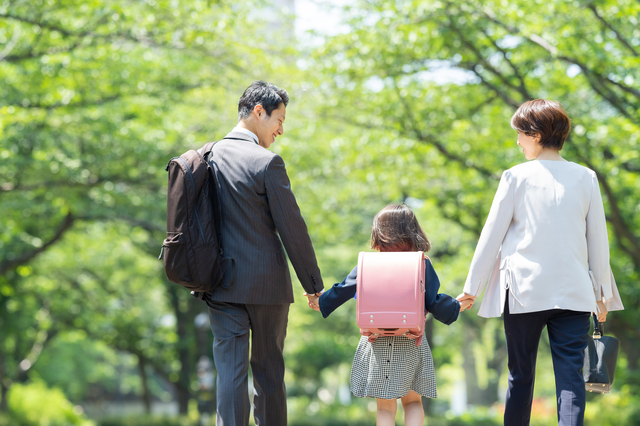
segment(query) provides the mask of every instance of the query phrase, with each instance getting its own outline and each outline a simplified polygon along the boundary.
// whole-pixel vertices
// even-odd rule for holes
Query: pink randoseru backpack
[[[374,342],[377,337],[403,335],[407,337],[416,339],[416,345],[420,346],[424,330],[426,313],[425,304],[425,273],[424,252],[360,252],[358,261],[356,302],[357,308],[357,324],[363,336],[368,336],[369,342]]]

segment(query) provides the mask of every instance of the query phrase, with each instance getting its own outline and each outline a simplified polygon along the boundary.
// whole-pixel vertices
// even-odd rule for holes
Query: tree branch
[[[477,113],[484,107],[492,103],[498,96],[494,95],[484,100],[474,107],[470,108],[468,112],[468,117],[472,117]]]
[[[476,56],[478,63],[494,75],[507,86],[517,91],[523,96],[524,100],[531,99],[526,91],[522,92],[521,88],[515,86],[501,73],[490,63],[487,61],[477,47],[472,43],[467,40],[461,30],[454,25],[450,20],[449,26],[453,31],[457,33],[461,42],[465,46]]]
[[[478,64],[467,62],[463,63],[460,63],[460,65],[474,73],[479,79],[480,77],[481,82],[491,90],[500,98],[507,104],[516,109],[520,106],[520,103],[515,100],[498,88],[497,86],[490,82],[479,73],[476,68]]]
[[[57,31],[66,36],[71,36],[75,35],[64,28],[50,23],[38,21],[23,16],[6,13],[0,13],[0,18],[5,18],[10,19],[44,28]]]
[[[612,217],[610,217],[610,221],[613,225],[614,229],[620,240],[625,239],[628,241],[631,246],[632,255],[635,260],[636,265],[640,264],[640,244],[636,236],[631,231],[625,221],[618,205],[618,201],[610,185],[606,176],[594,170],[596,173],[604,191],[609,201],[611,207]]]
[[[7,62],[16,63],[27,59],[31,59],[40,58],[45,55],[54,55],[59,53],[63,53],[70,52],[76,48],[81,44],[79,40],[66,46],[51,47],[43,51],[38,51],[30,50],[26,52],[20,54],[10,55],[2,59]]]
[[[458,224],[461,228],[470,232],[477,237],[479,237],[482,230],[483,223],[480,223],[478,228],[478,225],[470,225],[463,222],[460,212],[467,210],[466,206],[461,206],[457,201],[454,202],[455,208],[455,213],[448,213],[445,208],[440,208],[439,211],[442,216],[446,219]],[[481,215],[477,213],[476,217],[481,217]]]
[[[59,330],[55,329],[51,330],[46,330],[40,329],[36,335],[36,338],[28,354],[19,364],[19,368],[17,376],[17,380],[19,381],[23,379],[31,368],[37,361],[46,345],[57,336]]]
[[[2,192],[23,191],[31,191],[45,188],[46,189],[61,187],[70,189],[73,188],[92,188],[100,185],[106,182],[110,182],[123,183],[131,185],[148,184],[150,182],[143,179],[135,180],[122,179],[122,176],[103,176],[93,181],[86,183],[78,183],[80,182],[71,183],[67,180],[42,182],[30,185],[16,185],[10,182],[6,182],[0,185],[0,196]],[[151,188],[157,188],[154,186],[148,186]]]
[[[519,82],[520,92],[526,100],[533,99],[533,97],[526,88],[526,84],[523,77],[515,65],[507,56],[507,52],[503,49],[497,44],[496,40],[489,36],[485,30],[482,30],[482,32],[491,43],[494,47],[496,49],[501,52],[505,60],[513,71],[515,75]]]
[[[0,62],[4,60],[11,52],[15,46],[16,46],[19,39],[20,34],[20,30],[19,27],[15,27],[13,32],[11,40],[7,44],[3,50],[0,54]]]
[[[614,228],[615,233],[622,246],[625,250],[635,261],[636,265],[640,264],[640,242],[636,236],[631,232],[630,227],[626,222],[619,207],[619,202],[609,183],[607,176],[599,171],[587,158],[581,157],[581,160],[591,169],[596,173],[599,182],[609,202],[611,212],[611,216],[607,218]],[[626,240],[631,245],[627,248],[622,242]]]
[[[478,165],[471,161],[449,151],[444,144],[431,135],[425,135],[416,130],[413,130],[415,137],[421,142],[435,147],[444,157],[467,167],[475,170],[486,177],[494,179],[500,179],[500,175],[497,175],[490,170]]]
[[[508,25],[499,20],[491,11],[485,10],[479,14],[505,29],[511,33],[520,35],[530,42],[539,46],[558,59],[568,63],[576,65],[580,68],[587,78],[592,88],[613,106],[617,110],[628,119],[634,122],[638,122],[638,118],[631,115],[621,103],[626,101],[618,97],[605,86],[601,81],[607,81],[614,82],[609,79],[590,69],[587,65],[576,59],[559,53],[558,49],[537,34],[523,35],[520,29]],[[617,86],[624,89],[634,90],[625,86],[620,83],[616,83]],[[639,108],[631,106],[635,111]]]
[[[162,226],[158,226],[158,225],[148,221],[136,219],[135,218],[125,217],[120,216],[113,219],[116,220],[121,220],[130,224],[130,225],[139,227],[151,234],[158,233],[162,233],[166,232],[166,228]]]
[[[21,254],[17,259],[0,263],[0,276],[4,275],[9,270],[21,265],[25,264],[59,240],[64,234],[67,231],[71,228],[76,218],[69,212],[59,227],[55,235],[48,241],[40,247],[27,253]]]
[[[242,72],[243,68],[232,62],[224,61],[223,59],[226,52],[217,53],[198,46],[186,46],[182,43],[174,42],[167,43],[159,42],[148,36],[132,34],[130,29],[123,29],[112,33],[102,34],[95,32],[98,25],[106,22],[107,16],[104,16],[93,24],[94,28],[87,29],[79,32],[73,32],[53,23],[40,21],[22,16],[5,13],[1,13],[0,18],[7,18],[31,24],[42,28],[59,32],[68,38],[76,37],[76,41],[67,46],[54,47],[38,52],[32,50],[28,52],[17,55],[6,56],[4,60],[8,62],[18,62],[27,59],[32,59],[40,57],[44,55],[52,55],[58,53],[69,52],[81,45],[83,38],[90,37],[110,42],[117,40],[122,40],[131,41],[145,46],[157,48],[177,50],[190,50],[209,57],[220,59],[220,68],[233,68],[237,71]],[[159,36],[170,34],[171,30],[164,33],[159,33],[154,35]]]
[[[67,107],[70,108],[85,107],[101,105],[107,103],[117,100],[121,98],[122,94],[116,94],[99,99],[88,101],[90,100],[82,100],[74,103],[70,103],[66,104],[60,102],[51,104],[31,103],[26,107],[21,103],[5,103],[4,106],[12,106],[22,108],[28,108],[50,110]]]
[[[121,340],[105,340],[104,334],[95,331],[85,326],[79,327],[73,323],[74,318],[70,316],[61,316],[55,315],[55,321],[73,329],[82,329],[90,336],[98,340],[103,341],[115,349],[127,352],[142,358],[163,378],[177,387],[182,388],[181,384],[170,380],[170,376],[171,372],[166,370],[165,365],[147,356],[138,348],[125,343]],[[81,295],[81,299],[88,302],[87,307],[93,312],[97,312],[103,315],[107,315],[108,313],[103,302],[102,302],[93,295],[87,292],[78,281],[73,278],[62,275],[61,279],[64,279],[71,284],[74,289]],[[112,290],[108,290],[108,282],[93,271],[84,268],[83,272],[88,273],[101,284],[99,288],[104,290],[111,295],[116,293]],[[188,391],[188,389],[183,390]]]
[[[612,84],[618,87],[622,90],[640,99],[640,91],[631,87],[624,85],[619,82],[613,80],[608,77],[607,76],[607,81],[608,81]]]
[[[594,91],[599,94],[624,116],[628,119],[633,122],[637,121],[620,102],[621,100],[614,93],[598,80],[598,77],[591,72],[584,64],[577,62],[572,62],[580,67],[589,83]],[[565,56],[558,59],[566,60]]]
[[[450,152],[446,147],[444,143],[440,141],[434,136],[430,134],[424,134],[412,126],[405,126],[404,133],[406,137],[415,139],[425,144],[434,146],[445,158],[456,162],[464,166],[475,170],[487,177],[494,179],[500,179],[500,175],[493,172],[491,170],[480,167],[456,154]],[[349,120],[342,115],[338,116],[323,114],[320,117],[327,119],[331,119],[343,122],[349,125],[357,126],[366,129],[376,128],[397,131],[398,129],[394,127],[387,126],[365,122],[361,122]],[[480,104],[475,108],[479,108],[496,99],[491,97],[487,102]]]
[[[72,103],[67,104],[59,103],[50,104],[30,103],[26,107],[21,103],[6,103],[2,106],[12,106],[22,108],[32,108],[37,109],[52,110],[60,108],[82,108],[92,106],[102,105],[111,102],[130,96],[143,96],[154,97],[166,94],[166,86],[162,86],[164,90],[160,90],[153,92],[140,92],[134,91],[126,94],[122,93],[118,93],[93,100],[82,100]],[[178,93],[180,93],[199,88],[208,83],[203,81],[191,84],[179,84],[173,87]]]
[[[397,85],[395,88],[399,99],[405,110],[404,119],[405,123],[404,127],[408,129],[419,141],[434,147],[446,158],[461,164],[477,171],[486,177],[495,178],[495,174],[491,171],[472,162],[448,150],[444,144],[439,141],[432,135],[426,135],[415,126],[416,120],[410,107],[407,103],[405,98],[400,94]]]
[[[605,20],[603,16],[598,13],[596,6],[592,3],[587,6],[593,13],[596,18],[601,22],[610,30],[615,34],[617,38],[634,56],[639,57],[638,53],[627,41],[610,23]]]

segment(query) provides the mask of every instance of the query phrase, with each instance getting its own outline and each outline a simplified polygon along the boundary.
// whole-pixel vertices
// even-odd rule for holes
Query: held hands
[[[473,304],[473,303],[471,300],[467,299],[465,300],[460,301],[460,312],[470,309]]]
[[[320,312],[318,301],[321,294],[322,293],[311,294],[311,295],[305,292],[303,295],[307,297],[308,301],[308,306],[312,309],[316,311]]]
[[[475,301],[476,297],[466,293],[461,293],[463,294],[458,295],[456,299],[460,302],[460,312],[464,311],[465,309],[468,310],[472,307]]]

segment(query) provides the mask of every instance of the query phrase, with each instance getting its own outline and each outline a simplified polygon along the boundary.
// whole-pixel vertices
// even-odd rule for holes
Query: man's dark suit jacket
[[[307,228],[293,194],[283,160],[280,156],[260,146],[249,136],[240,132],[232,132],[213,146],[210,162],[216,175],[222,213],[222,245],[225,257],[233,258],[235,262],[225,273],[224,284],[213,292],[211,299],[215,301],[249,304],[284,304],[293,302],[293,292],[288,265],[283,248],[283,244],[299,279],[307,294],[323,291],[323,283]]]

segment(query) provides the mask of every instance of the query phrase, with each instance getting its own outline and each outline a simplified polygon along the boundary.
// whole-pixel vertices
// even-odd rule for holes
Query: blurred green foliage
[[[48,388],[43,382],[35,381],[25,385],[16,384],[11,387],[8,396],[8,424],[15,426],[40,426],[44,425],[51,426],[94,426],[93,422],[87,419],[82,413],[82,409],[69,402],[61,390]]]
[[[102,419],[98,422],[98,426],[195,426],[199,423],[183,417],[152,416],[134,415],[133,416],[121,417],[109,417]]]
[[[141,400],[145,409],[176,401],[183,418],[167,419],[150,416],[102,419],[100,424],[189,425],[190,404],[201,392],[195,365],[201,356],[211,356],[211,332],[198,326],[206,307],[165,278],[157,257],[164,234],[165,166],[169,158],[223,136],[236,124],[236,100],[253,79],[265,79],[287,89],[291,97],[284,134],[271,149],[282,156],[315,246],[326,287],[342,280],[357,263],[357,253],[368,248],[371,219],[387,202],[405,202],[413,208],[434,246],[429,254],[440,277],[442,291],[455,296],[461,291],[475,244],[487,214],[501,171],[523,161],[508,121],[517,106],[527,99],[542,97],[562,101],[575,125],[563,155],[598,172],[609,220],[612,266],[627,310],[610,314],[606,329],[622,339],[622,351],[613,395],[590,396],[586,424],[639,424],[640,374],[639,312],[640,235],[640,149],[640,4],[632,0],[554,1],[458,1],[386,0],[349,2],[334,11],[345,19],[342,32],[305,47],[293,38],[291,17],[258,1],[158,0],[139,1],[17,0],[0,4],[0,219],[0,425],[15,425],[1,413],[10,411],[10,395],[32,389],[34,401],[56,396],[60,408],[112,400]],[[306,307],[300,286],[294,282],[297,303],[292,306],[285,350],[291,425],[356,425],[375,422],[375,400],[353,398],[348,391],[349,372],[358,337],[352,301],[324,320]],[[478,319],[471,310],[450,327],[429,320],[429,340],[435,360],[440,398],[426,404],[429,424],[500,425],[500,398],[506,387],[506,364],[501,321]],[[555,424],[555,394],[549,350],[544,338],[540,348],[533,422],[539,426]],[[472,406],[481,406],[458,418],[446,411],[462,385]],[[22,412],[47,414],[24,406]]]

